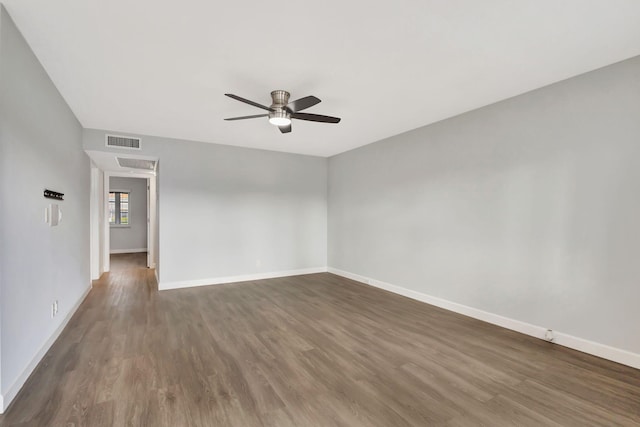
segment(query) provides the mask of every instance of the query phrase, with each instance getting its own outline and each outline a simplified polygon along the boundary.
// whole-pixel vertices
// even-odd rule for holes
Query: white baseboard
[[[0,395],[0,414],[2,414],[16,396],[34,370],[67,325],[70,320],[91,290],[91,284],[74,305],[58,327],[42,346],[19,376],[8,389],[4,395]]]
[[[457,313],[461,314],[537,338],[544,339],[547,328],[535,325],[502,316],[439,298],[356,274],[333,268],[328,266],[327,272],[331,273],[423,302]],[[634,353],[560,332],[554,330],[554,343],[560,345],[635,368],[640,369],[640,354]]]
[[[132,253],[136,253],[147,252],[147,248],[138,248],[136,249],[112,249],[110,250],[110,254],[115,254]]]
[[[243,275],[211,278],[183,281],[166,282],[160,283],[158,285],[159,290],[165,290],[176,289],[199,286],[204,286],[238,282],[258,280],[282,277],[328,272],[326,267],[317,267],[315,268],[311,268],[295,270],[262,273]]]

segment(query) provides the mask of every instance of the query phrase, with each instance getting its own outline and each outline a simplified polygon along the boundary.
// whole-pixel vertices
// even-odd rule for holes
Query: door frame
[[[105,171],[104,175],[102,191],[103,195],[103,235],[101,247],[103,272],[110,272],[110,227],[108,219],[109,213],[108,199],[110,190],[109,185],[111,177],[137,178],[146,179],[147,185],[147,267],[152,268],[157,268],[156,262],[157,258],[155,252],[157,235],[156,234],[158,218],[156,214],[157,198],[157,176],[152,174],[144,173],[124,173]]]

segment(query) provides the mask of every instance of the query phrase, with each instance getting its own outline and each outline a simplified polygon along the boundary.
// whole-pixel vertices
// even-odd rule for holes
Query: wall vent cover
[[[113,147],[129,149],[141,150],[141,139],[132,137],[113,135],[106,135],[106,147]]]
[[[148,171],[155,171],[156,167],[156,161],[154,160],[137,159],[129,158],[115,157],[120,167],[127,168],[138,169]]]

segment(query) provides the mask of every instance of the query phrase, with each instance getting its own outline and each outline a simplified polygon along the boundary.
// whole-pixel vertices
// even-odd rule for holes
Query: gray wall
[[[143,149],[132,154],[153,156],[159,159],[158,181],[159,193],[159,275],[161,284],[315,268],[326,267],[327,159],[315,157],[147,136],[141,136]],[[104,147],[105,131],[84,129],[85,149],[130,153],[120,149],[108,149]]]
[[[0,8],[0,204],[0,266],[1,368],[0,391],[5,398],[16,392],[27,368],[90,286],[89,253],[89,161],[82,149],[82,130],[79,123],[22,37],[4,8]],[[45,187],[65,193],[65,200],[58,203],[64,216],[60,226],[50,227],[44,223],[44,210],[51,201],[42,197]],[[59,313],[53,320],[50,315],[50,306],[56,298],[59,302]]]
[[[360,148],[329,159],[329,266],[593,341],[640,353],[640,261],[640,57],[629,60],[456,117]]]
[[[130,202],[129,211],[130,225],[127,227],[110,227],[110,251],[134,250],[145,249],[147,246],[147,180],[142,178],[110,177],[109,187],[111,191],[118,190],[125,190],[130,191]]]

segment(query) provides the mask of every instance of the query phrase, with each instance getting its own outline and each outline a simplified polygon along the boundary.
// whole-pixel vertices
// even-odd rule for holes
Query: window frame
[[[131,190],[121,189],[110,189],[108,194],[115,193],[115,208],[114,215],[116,222],[112,223],[109,217],[109,224],[110,228],[131,228]],[[128,207],[127,208],[127,214],[128,224],[121,224],[121,196],[119,196],[124,193],[128,195],[127,200]],[[110,204],[109,198],[107,198],[107,203]]]

